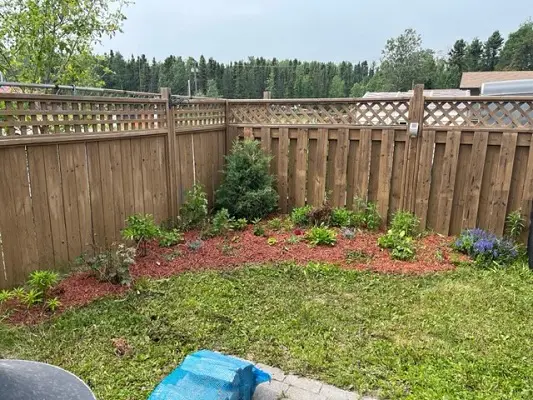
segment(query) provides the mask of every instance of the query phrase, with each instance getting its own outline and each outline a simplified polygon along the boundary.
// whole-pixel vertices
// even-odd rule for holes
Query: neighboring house
[[[470,92],[468,90],[450,89],[431,89],[427,90],[424,90],[424,97],[463,97],[470,96]],[[363,98],[371,99],[388,98],[392,98],[396,97],[401,98],[412,97],[413,94],[413,90],[405,92],[366,92]]]
[[[533,71],[492,71],[488,72],[464,72],[462,75],[462,79],[460,84],[460,88],[466,90],[470,90],[471,95],[476,96],[480,95],[482,87],[484,83],[496,82],[511,81],[529,80],[533,79]]]

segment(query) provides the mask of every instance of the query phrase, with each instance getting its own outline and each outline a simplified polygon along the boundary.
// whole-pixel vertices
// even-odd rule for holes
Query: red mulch
[[[304,240],[296,244],[289,244],[285,241],[294,233],[270,232],[268,237],[276,237],[277,243],[273,245],[267,244],[267,237],[254,236],[252,228],[248,227],[244,232],[234,232],[226,237],[217,237],[205,240],[201,248],[195,251],[187,247],[187,242],[197,240],[198,232],[186,232],[185,237],[186,243],[166,249],[159,248],[156,242],[148,245],[148,256],[139,258],[130,270],[133,278],[145,277],[160,278],[172,276],[184,271],[196,271],[210,269],[231,269],[243,264],[291,261],[302,264],[312,261],[332,262],[345,268],[376,271],[386,273],[420,274],[451,270],[455,268],[449,260],[451,239],[437,235],[429,235],[417,241],[417,251],[415,260],[408,262],[392,260],[388,252],[377,247],[377,240],[380,234],[367,232],[357,233],[354,239],[345,239],[339,234],[337,244],[333,247],[316,246],[311,248]],[[53,291],[52,296],[57,296],[62,304],[56,315],[69,308],[83,306],[100,297],[120,294],[126,291],[125,287],[99,281],[87,273],[78,273],[65,278]],[[51,315],[38,307],[28,308],[12,303],[7,305],[13,310],[7,320],[14,324],[34,324],[46,319]],[[345,253],[352,250],[363,251],[371,257],[370,261],[361,264],[349,263],[345,260]],[[170,254],[178,252],[182,253],[172,258]]]

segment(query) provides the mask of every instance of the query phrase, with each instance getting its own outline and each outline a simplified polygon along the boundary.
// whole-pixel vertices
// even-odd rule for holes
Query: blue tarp
[[[148,400],[188,400],[192,399],[203,400],[251,400],[257,384],[270,381],[270,375],[262,371],[249,362],[208,350],[201,350],[186,357],[182,364],[164,378],[151,394]]]

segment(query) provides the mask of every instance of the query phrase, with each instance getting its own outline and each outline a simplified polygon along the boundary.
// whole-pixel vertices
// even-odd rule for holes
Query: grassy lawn
[[[516,268],[505,271],[483,271],[464,266],[456,271],[425,276],[403,276],[341,270],[323,265],[314,265],[304,268],[288,265],[270,267],[250,267],[228,272],[186,273],[168,280],[148,282],[144,288],[119,299],[104,299],[39,326],[14,328],[0,324],[0,356],[43,360],[71,370],[87,381],[101,400],[145,399],[156,383],[176,366],[188,353],[201,348],[215,349],[269,364],[342,387],[376,394],[391,399],[533,399],[533,275],[525,269]],[[125,356],[117,356],[112,343],[113,338],[124,338],[132,348]]]

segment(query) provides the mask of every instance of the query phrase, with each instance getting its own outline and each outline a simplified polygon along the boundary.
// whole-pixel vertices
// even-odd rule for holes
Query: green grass
[[[144,399],[160,379],[178,365],[186,354],[201,348],[215,349],[275,366],[336,385],[393,399],[533,399],[533,274],[523,268],[493,271],[485,271],[462,267],[456,271],[420,277],[382,275],[374,273],[339,270],[333,267],[313,265],[304,269],[286,264],[273,267],[251,267],[229,272],[188,273],[168,280],[148,283],[146,291],[119,299],[105,299],[36,327],[8,327],[0,323],[0,356],[36,359],[59,365],[77,374],[90,384],[100,400]],[[116,356],[111,340],[118,337],[124,337],[134,349],[123,357]]]

